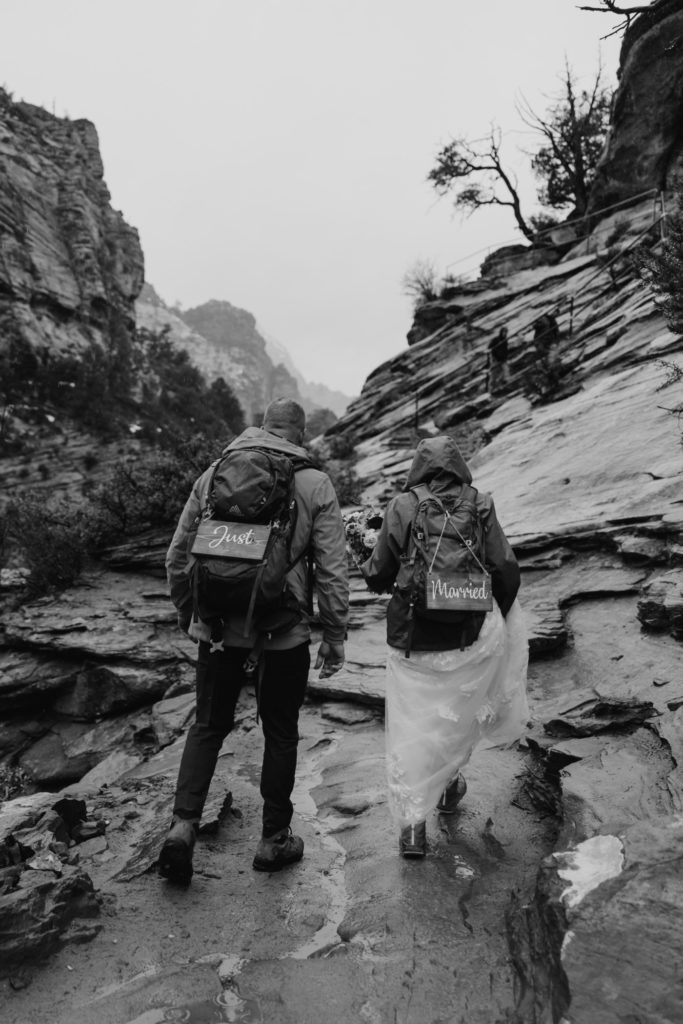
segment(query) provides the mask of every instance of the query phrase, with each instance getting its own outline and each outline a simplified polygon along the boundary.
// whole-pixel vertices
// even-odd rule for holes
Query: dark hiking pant
[[[218,649],[218,645],[200,641],[198,653],[196,718],[188,733],[180,765],[174,805],[174,816],[199,823],[223,740],[233,730],[235,709],[242,686],[248,681],[243,668],[249,649],[232,647]],[[265,742],[260,789],[263,800],[263,836],[268,837],[289,826],[293,812],[291,794],[294,786],[297,757],[299,711],[304,699],[310,664],[309,645],[305,643],[287,650],[264,651],[265,662],[259,697],[259,710]]]

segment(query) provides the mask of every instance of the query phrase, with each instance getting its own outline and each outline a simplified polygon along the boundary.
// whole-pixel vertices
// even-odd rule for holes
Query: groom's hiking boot
[[[426,823],[423,821],[416,824],[407,826],[403,828],[400,835],[399,846],[401,855],[405,858],[421,858],[425,856],[426,852]]]
[[[302,859],[304,848],[304,844],[301,838],[292,834],[290,828],[286,828],[279,831],[269,838],[263,838],[259,841],[253,861],[253,868],[258,871],[275,872],[290,864]]]
[[[463,776],[458,774],[454,780],[445,788],[435,809],[441,814],[452,814],[456,812],[457,807],[467,792],[467,785]]]
[[[176,818],[173,822],[166,840],[161,850],[158,861],[158,870],[161,877],[180,884],[189,884],[193,873],[192,858],[196,837],[196,831],[193,822]]]

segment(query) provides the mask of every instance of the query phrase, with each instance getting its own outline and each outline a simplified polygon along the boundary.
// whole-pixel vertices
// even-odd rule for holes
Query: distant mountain
[[[137,325],[155,332],[167,328],[170,341],[189,352],[192,361],[210,382],[221,377],[230,385],[242,405],[248,423],[256,421],[270,400],[275,397],[290,397],[300,402],[308,413],[315,408],[329,408],[338,416],[343,414],[352,398],[319,384],[307,382],[294,364],[287,350],[277,341],[259,329],[253,314],[226,301],[213,300],[189,310],[168,307],[150,284],[146,282],[136,304]]]
[[[261,334],[266,342],[266,348],[273,362],[281,362],[289,371],[297,381],[304,405],[308,410],[317,407],[330,409],[338,416],[342,416],[356,396],[349,396],[340,391],[332,389],[321,383],[313,383],[306,380],[296,366],[284,346],[271,336],[261,329]]]
[[[136,304],[137,326],[152,331],[167,329],[169,340],[189,353],[192,362],[210,382],[222,377],[238,398],[248,423],[258,422],[266,406],[272,398],[280,396],[302,401],[297,382],[283,363],[274,363],[266,349],[266,342],[258,331],[252,314],[225,301],[213,300],[189,310],[168,307],[150,284],[146,283]]]

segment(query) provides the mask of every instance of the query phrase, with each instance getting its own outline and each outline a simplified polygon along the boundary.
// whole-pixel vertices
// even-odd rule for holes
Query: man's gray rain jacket
[[[307,465],[295,473],[295,498],[297,506],[297,520],[291,546],[291,559],[296,562],[287,577],[288,586],[302,610],[302,621],[288,632],[265,640],[265,649],[286,649],[311,640],[307,613],[308,601],[308,573],[306,552],[310,549],[316,567],[316,593],[323,640],[333,644],[343,643],[346,634],[349,600],[347,560],[343,523],[337,497],[328,475]],[[190,623],[193,602],[189,574],[190,567],[189,542],[197,519],[206,505],[212,470],[211,466],[196,481],[181,516],[166,557],[166,566],[171,598],[179,613],[179,621],[185,629]],[[229,444],[225,451],[257,447],[284,453],[296,460],[309,460],[304,449],[266,430],[250,427]],[[243,618],[234,616],[225,623],[224,641],[228,646],[252,647],[256,639],[254,632],[245,638],[242,634]],[[209,639],[209,628],[200,623],[199,639]]]

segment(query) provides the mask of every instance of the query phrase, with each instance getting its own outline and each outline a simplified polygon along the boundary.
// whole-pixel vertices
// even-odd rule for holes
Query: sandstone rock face
[[[20,339],[38,353],[82,355],[92,344],[103,346],[114,318],[122,330],[131,332],[134,325],[134,301],[143,282],[143,258],[137,234],[110,205],[110,196],[105,184],[96,130],[89,121],[57,118],[41,108],[24,103],[14,103],[5,91],[0,89],[0,326],[0,351],[6,351],[12,339]]]
[[[679,0],[659,0],[651,9],[639,15],[625,36],[622,49],[619,86],[615,95],[609,136],[591,193],[590,209],[598,209],[631,197],[650,189],[672,189],[680,179],[683,169],[683,144],[680,137],[680,120],[683,107],[683,64],[680,58],[680,48],[683,31],[683,6]]]
[[[402,486],[419,437],[451,432],[470,461],[476,486],[493,493],[502,522],[515,545],[538,549],[561,541],[562,536],[587,539],[600,535],[600,544],[620,546],[627,561],[667,560],[683,518],[679,498],[682,485],[676,420],[664,407],[675,407],[683,390],[679,384],[658,395],[665,378],[659,360],[681,357],[683,342],[667,330],[645,287],[624,272],[615,291],[592,255],[571,257],[558,265],[520,273],[430,305],[431,333],[374,371],[366,381],[360,395],[330,432],[356,441],[356,469],[368,505],[380,506]],[[554,401],[539,402],[533,387],[540,371],[534,360],[533,324],[541,311],[559,307],[561,381]],[[489,338],[504,324],[510,332],[510,384],[504,393],[492,396],[487,388],[486,347]],[[614,327],[626,328],[613,345],[606,342]]]

